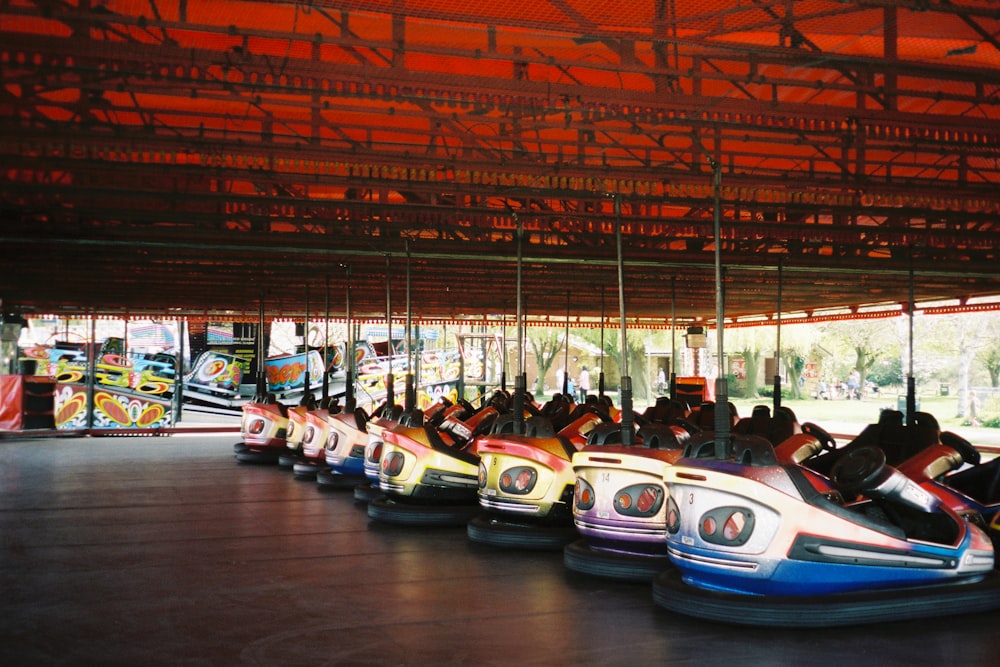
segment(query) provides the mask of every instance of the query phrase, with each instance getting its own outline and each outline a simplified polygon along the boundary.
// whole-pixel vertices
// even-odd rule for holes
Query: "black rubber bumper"
[[[293,474],[296,479],[307,480],[315,479],[319,472],[327,468],[325,462],[317,460],[307,459],[303,457],[292,466]]]
[[[267,464],[276,464],[281,453],[276,449],[259,449],[251,447],[239,451],[235,451],[235,456],[238,462],[244,463]]]
[[[670,566],[667,554],[657,555],[633,554],[593,548],[586,540],[581,539],[564,546],[564,564],[567,569],[584,574],[622,581],[649,582],[658,574]]]
[[[536,523],[503,518],[488,513],[481,513],[467,523],[467,537],[471,542],[497,547],[537,550],[560,550],[580,537],[573,524],[558,524]]]
[[[379,495],[370,501],[368,505],[368,517],[379,522],[405,525],[438,526],[463,526],[480,511],[478,504],[472,505],[443,504],[437,505],[430,505],[396,501],[384,495]]]
[[[653,600],[658,606],[679,614],[737,625],[810,628],[858,625],[876,622],[901,621],[988,612],[1000,609],[1000,572],[994,571],[980,579],[959,583],[803,597],[791,596],[755,596],[707,590],[685,584],[678,569],[669,568],[653,578]]]
[[[358,484],[362,483],[368,479],[363,476],[349,475],[334,473],[329,467],[324,465],[316,474],[316,482],[320,488],[331,489],[349,489],[353,490]]]
[[[377,497],[382,495],[382,491],[375,485],[368,481],[357,484],[354,488],[354,498],[356,502],[368,504]]]

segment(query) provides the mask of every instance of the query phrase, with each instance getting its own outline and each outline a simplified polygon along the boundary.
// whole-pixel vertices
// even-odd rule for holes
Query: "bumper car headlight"
[[[256,419],[251,422],[248,429],[248,432],[253,435],[257,435],[261,434],[264,430],[265,424],[264,420]]]
[[[747,508],[733,507],[721,507],[710,510],[703,515],[699,523],[699,535],[706,542],[728,546],[741,546],[748,541],[754,529],[755,521],[753,512]]]
[[[616,495],[614,502],[614,508],[620,514],[628,516],[653,516],[662,508],[664,492],[661,486],[649,484],[636,484],[620,490]]]
[[[382,472],[389,477],[394,477],[399,475],[403,469],[404,461],[404,456],[399,452],[390,452],[382,461]]]
[[[577,478],[574,493],[574,503],[577,510],[582,511],[586,511],[593,508],[596,500],[596,495],[593,488],[588,482],[581,478]]]
[[[672,496],[667,496],[667,508],[666,525],[667,531],[671,534],[676,534],[680,528],[681,520],[678,506],[677,505]]]
[[[537,481],[537,473],[533,468],[527,467],[516,467],[504,471],[500,477],[499,484],[500,488],[504,493],[516,495],[525,495],[531,491]]]

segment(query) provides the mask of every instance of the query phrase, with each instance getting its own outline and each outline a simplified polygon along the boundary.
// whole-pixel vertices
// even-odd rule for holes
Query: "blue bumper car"
[[[686,449],[685,457],[663,470],[667,495],[667,550],[673,567],[654,577],[654,602],[677,613],[738,624],[801,627],[831,626],[977,612],[1000,608],[1000,587],[994,567],[994,548],[979,519],[958,513],[939,496],[886,463],[886,453],[873,446],[852,447],[838,458],[827,477],[799,464],[780,463],[771,443],[751,435],[730,446],[731,455],[718,459],[714,454],[717,443],[709,442]]]

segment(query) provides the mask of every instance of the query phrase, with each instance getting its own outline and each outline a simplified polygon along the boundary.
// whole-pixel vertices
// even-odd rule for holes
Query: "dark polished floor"
[[[372,524],[349,492],[324,492],[278,468],[238,464],[231,455],[235,435],[182,435],[159,437],[0,440],[0,662],[4,665],[355,665],[601,665],[692,664],[997,665],[997,614],[824,630],[734,627],[675,616],[653,605],[650,586],[593,579],[565,571],[561,554],[496,550],[469,543],[462,528],[417,529]]]

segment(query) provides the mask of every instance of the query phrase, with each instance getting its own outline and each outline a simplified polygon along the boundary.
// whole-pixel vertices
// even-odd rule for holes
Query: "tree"
[[[559,353],[563,348],[563,337],[558,331],[548,328],[533,328],[528,331],[527,338],[535,358],[538,371],[534,393],[535,397],[542,397],[544,393],[544,379]],[[556,391],[561,392],[563,387],[557,387]]]
[[[979,350],[976,358],[987,372],[989,376],[990,385],[995,388],[1000,387],[1000,320],[995,317],[988,319],[987,330],[987,340],[983,348]]]
[[[792,399],[802,399],[802,375],[806,362],[806,358],[802,353],[795,349],[785,349],[782,355],[782,358],[787,379],[787,383]]]
[[[628,365],[629,375],[632,379],[634,397],[647,396],[649,389],[647,378],[648,376],[648,360],[646,354],[646,347],[644,337],[641,340],[639,336],[633,337],[629,336],[627,342]]]
[[[628,370],[633,382],[633,396],[646,396],[649,390],[649,384],[647,380],[647,366],[646,345],[645,336],[627,335]],[[620,349],[620,329],[615,328],[604,331],[604,351],[607,358],[616,365],[620,376],[623,372],[622,356]],[[600,330],[592,329],[581,333],[583,338],[596,345],[600,345]],[[596,387],[596,383],[592,375],[592,386]],[[610,379],[611,374],[606,372],[606,379]]]
[[[983,365],[989,374],[991,386],[994,388],[1000,387],[1000,346],[996,346],[986,350],[981,351],[979,357]]]
[[[724,341],[727,347],[730,347],[743,357],[745,365],[746,384],[744,394],[744,398],[758,398],[758,379],[760,372],[760,365],[761,353],[765,350],[773,349],[776,343],[776,328],[772,326],[763,326],[761,327],[744,327],[725,330]]]
[[[900,387],[903,383],[902,362],[898,355],[893,357],[880,359],[869,371],[868,379],[878,386],[883,387],[892,385]]]
[[[825,339],[824,345],[846,352],[851,364],[850,368],[839,368],[835,371],[842,377],[847,375],[853,367],[860,374],[860,383],[863,388],[870,371],[895,343],[895,326],[889,321],[877,320],[858,320],[827,323],[822,328]]]
[[[604,372],[606,384],[620,367],[619,356],[615,339],[618,335],[618,329],[612,331],[597,329],[581,329],[576,332],[584,341],[594,346],[603,349],[604,359],[594,359],[594,366],[591,370],[591,377],[592,393],[596,393],[598,388],[599,374]],[[605,345],[601,348],[602,338]]]
[[[757,380],[760,370],[760,351],[747,346],[739,352],[744,361],[744,369],[745,373],[743,397],[748,398],[758,398],[757,384]]]
[[[782,328],[781,354],[782,368],[787,387],[793,399],[798,399],[802,397],[802,374],[808,359],[816,354],[815,350],[819,335],[818,328],[803,325],[799,323]]]
[[[986,345],[993,333],[990,329],[988,319],[981,313],[964,313],[941,318],[943,321],[952,327],[952,335],[947,338],[952,352],[957,359],[958,385],[958,402],[956,416],[962,418],[966,416],[968,409],[968,397],[970,372],[973,361],[977,355]]]

